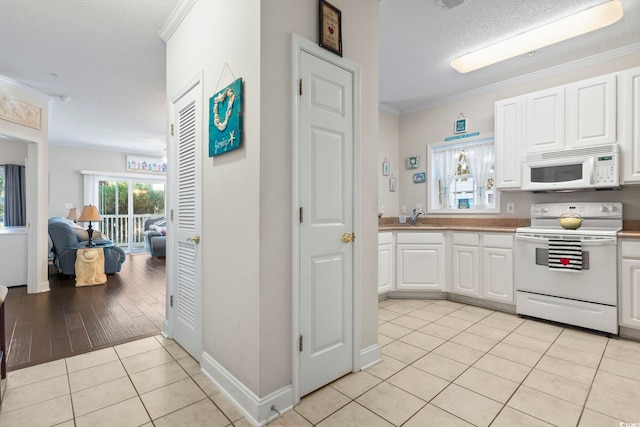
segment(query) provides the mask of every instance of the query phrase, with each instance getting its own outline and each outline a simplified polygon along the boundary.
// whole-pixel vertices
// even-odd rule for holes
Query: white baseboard
[[[375,344],[361,350],[360,355],[360,361],[361,369],[363,370],[381,361],[381,348],[378,342]]]
[[[287,412],[293,408],[293,387],[289,385],[262,398],[257,396],[233,375],[228,371],[206,352],[202,353],[201,367],[202,371],[216,386],[244,415],[252,425],[259,427],[280,416],[280,415],[270,408],[275,407],[280,414]]]
[[[166,338],[172,338],[172,336],[170,332],[171,331],[168,319],[165,319],[163,323],[163,329],[161,332],[162,335]]]

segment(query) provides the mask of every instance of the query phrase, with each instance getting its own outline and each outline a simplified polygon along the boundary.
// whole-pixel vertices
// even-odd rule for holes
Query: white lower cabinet
[[[513,235],[509,234],[483,234],[482,262],[483,276],[482,285],[482,297],[490,300],[513,304],[514,302],[514,255],[513,246],[514,244]]]
[[[513,235],[502,233],[465,233],[453,232],[452,257],[452,283],[451,292],[510,304],[514,304],[513,241]]]
[[[469,295],[478,297],[480,294],[480,267],[479,263],[480,251],[479,245],[480,235],[477,233],[456,233],[453,233],[453,243],[452,252],[453,258],[452,263],[453,267],[452,282],[452,291],[456,293]]]
[[[640,329],[640,241],[631,241],[621,239],[621,259],[619,279],[620,290],[619,295],[620,325]]]
[[[396,290],[445,290],[445,241],[443,232],[422,231],[424,232],[398,232],[396,236]]]
[[[380,294],[392,291],[443,291],[514,305],[514,273],[513,234],[502,233],[416,231],[399,231],[397,232],[380,232],[378,243],[378,289]]]
[[[381,232],[378,237],[378,290],[379,294],[394,290],[394,270],[395,263],[394,252],[393,232]]]

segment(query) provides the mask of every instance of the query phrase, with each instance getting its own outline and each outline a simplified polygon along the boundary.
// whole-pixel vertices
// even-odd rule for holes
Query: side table
[[[86,242],[81,242],[76,247],[76,259],[75,263],[76,287],[87,286],[102,284],[107,283],[107,277],[104,271],[104,248],[114,245],[111,243],[105,243],[90,247],[87,247]]]

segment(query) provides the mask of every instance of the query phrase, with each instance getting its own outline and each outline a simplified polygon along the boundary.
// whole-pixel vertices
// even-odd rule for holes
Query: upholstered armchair
[[[160,218],[151,218],[146,220],[144,224],[144,234],[145,248],[152,257],[166,257],[166,219],[162,217]]]
[[[70,276],[75,276],[76,249],[87,239],[85,230],[72,227],[68,220],[60,217],[54,217],[49,219],[48,224],[48,230],[52,245],[52,251],[54,255],[53,262],[60,273]],[[121,264],[125,261],[126,257],[124,250],[117,246],[103,246],[104,254],[104,273],[111,274],[121,271]],[[96,238],[94,233],[93,241],[99,245],[105,243],[112,244],[110,240],[102,238]]]

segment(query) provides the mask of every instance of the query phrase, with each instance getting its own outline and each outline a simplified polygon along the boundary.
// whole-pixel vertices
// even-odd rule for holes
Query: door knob
[[[197,243],[195,244],[199,244],[200,240],[200,236],[198,235],[197,235],[196,236],[192,238],[190,237],[186,239],[187,241]]]
[[[355,240],[355,234],[345,232],[342,236],[341,240],[345,243],[351,242],[351,241]]]

